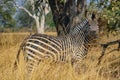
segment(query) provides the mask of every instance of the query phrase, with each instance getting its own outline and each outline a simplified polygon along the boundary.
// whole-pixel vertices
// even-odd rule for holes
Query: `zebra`
[[[37,65],[42,61],[46,59],[49,59],[51,63],[52,62],[69,62],[70,60],[71,64],[73,64],[78,61],[80,61],[85,57],[87,53],[87,49],[86,44],[89,43],[89,38],[88,34],[90,33],[89,23],[87,19],[86,18],[82,18],[82,22],[78,25],[72,28],[70,32],[71,33],[64,36],[58,36],[56,37],[43,34],[35,34],[31,35],[25,39],[21,45],[17,55],[17,57],[14,65],[16,66],[19,62],[19,58],[21,50],[22,50],[25,58],[27,70],[28,74],[29,73],[33,72]]]

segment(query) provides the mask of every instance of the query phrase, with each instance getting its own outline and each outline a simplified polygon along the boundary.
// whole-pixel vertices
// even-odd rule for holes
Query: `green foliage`
[[[108,1],[105,5],[104,3],[105,7],[103,9],[103,14],[102,12],[103,15],[101,16],[108,20],[108,22],[107,31],[111,32],[116,31],[120,28],[120,1],[118,0],[110,0],[112,1]],[[106,1],[107,0],[105,0],[105,1]]]
[[[16,14],[15,18],[17,21],[17,26],[20,27],[30,27],[32,23],[33,25],[34,23],[33,17],[32,19],[29,15],[27,15],[29,14],[24,11],[25,10],[18,9],[18,13]],[[23,8],[24,7],[32,13],[31,4],[28,2],[27,2],[23,4]]]
[[[0,26],[9,27],[14,27],[15,25],[15,20],[13,18],[13,14],[15,13],[15,9],[12,2],[14,0],[8,0],[10,1],[6,0],[2,0],[1,2],[0,0]]]
[[[91,1],[88,7],[88,11],[89,13],[96,12],[96,15],[98,15],[97,13],[101,14],[99,16],[100,17],[102,20],[106,20],[105,23],[107,23],[104,25],[104,31],[108,32],[119,31],[120,29],[120,0],[98,0],[100,1],[96,0],[91,0]],[[107,24],[107,26],[105,26],[106,24]],[[95,16],[97,17],[98,17],[98,16]]]
[[[30,26],[30,25],[33,20],[25,11],[21,10],[20,10],[18,14],[17,14],[15,18],[16,18],[17,22],[17,26],[20,27],[26,27]]]
[[[46,19],[46,24],[50,26],[51,27],[55,27],[55,25],[52,18],[52,13],[51,12],[47,14]]]

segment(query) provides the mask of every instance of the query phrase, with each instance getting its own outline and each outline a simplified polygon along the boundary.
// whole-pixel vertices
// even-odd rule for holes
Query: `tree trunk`
[[[59,0],[49,0],[49,2],[51,9],[53,17],[53,20],[55,24],[58,36],[59,35],[64,35],[68,33],[69,33],[69,26],[68,28],[70,20],[69,15],[69,1],[68,1],[64,4],[65,3]]]
[[[59,0],[48,0],[49,2],[50,7],[52,12],[53,17],[53,21],[54,21],[58,36],[63,35],[69,34],[70,30],[71,27],[77,24],[75,24],[75,23],[79,23],[80,19],[79,16],[79,14],[84,12],[85,11],[82,12],[83,9],[84,11],[84,6],[85,8],[84,4],[84,0],[77,0],[77,1],[76,3],[76,0],[66,0],[66,2]],[[77,21],[74,19],[76,19],[77,16],[79,20],[76,20],[79,22],[75,22],[74,24],[74,21],[73,20]],[[75,4],[77,3],[77,5]]]
[[[41,17],[40,27],[41,31],[41,33],[44,33],[45,27],[45,14],[43,10],[43,13]]]
[[[44,19],[45,21],[45,16],[42,15],[41,20],[41,24],[38,17],[35,19],[37,31],[37,33],[42,34],[44,34],[44,26],[45,22]]]
[[[36,23],[37,33],[42,33],[40,26],[39,18],[40,17],[36,16],[35,21]]]

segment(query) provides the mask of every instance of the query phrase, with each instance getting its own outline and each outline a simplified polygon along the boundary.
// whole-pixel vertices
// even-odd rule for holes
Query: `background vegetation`
[[[23,0],[19,1],[21,0],[4,0],[0,1],[0,32],[7,32],[20,31],[18,30],[23,31],[21,30],[26,31],[24,30],[29,31],[30,31],[31,27],[33,28],[33,32],[34,30],[35,23],[33,19],[26,14],[28,13],[26,13],[22,10],[15,8],[13,1],[15,1],[29,10],[31,10],[31,6],[30,5],[27,1]],[[106,32],[120,32],[120,1],[118,0],[87,0],[85,4],[86,4],[87,7],[86,7],[88,18],[91,18],[92,14],[93,13],[94,13],[101,31]],[[52,28],[53,29],[49,29],[55,31],[54,26],[54,24],[52,20],[52,16],[50,12],[46,17],[46,25],[47,25],[46,29]]]

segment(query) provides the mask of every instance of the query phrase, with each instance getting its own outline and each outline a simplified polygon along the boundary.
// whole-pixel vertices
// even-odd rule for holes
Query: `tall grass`
[[[114,51],[110,53],[108,52],[115,48],[117,48],[117,45],[113,45],[113,46],[107,48],[106,55],[104,56],[100,65],[96,65],[99,57],[102,50],[102,48],[98,45],[94,47],[93,48],[92,46],[88,53],[88,54],[85,59],[76,66],[78,68],[73,68],[70,63],[60,63],[56,64],[54,63],[50,64],[46,62],[42,62],[38,67],[37,69],[32,76],[32,80],[120,80],[120,55],[118,51]],[[13,72],[13,64],[15,60],[16,55],[20,44],[24,38],[28,35],[30,34],[28,33],[4,33],[0,34],[0,80],[16,80],[16,78],[19,78],[19,80],[25,80],[25,76],[24,63],[22,53],[20,59],[20,64],[15,72]],[[112,36],[112,34],[108,39],[106,36],[102,36],[100,40],[99,39],[99,43],[107,42],[110,41],[115,40],[120,38],[120,35],[116,36]],[[56,33],[46,33],[52,35],[56,35]]]

